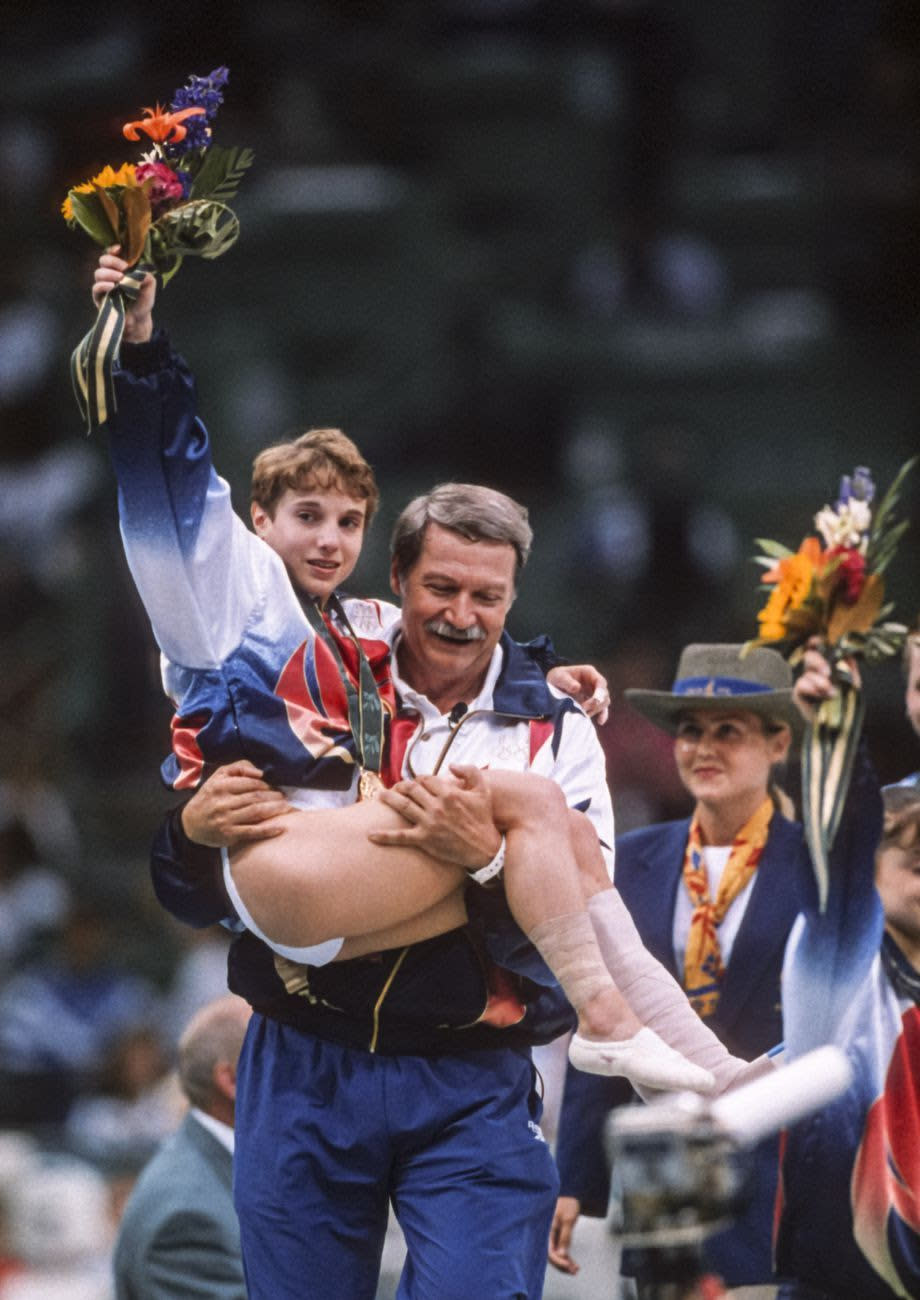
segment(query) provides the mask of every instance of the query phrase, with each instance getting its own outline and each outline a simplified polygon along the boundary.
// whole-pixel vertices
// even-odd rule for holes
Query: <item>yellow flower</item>
[[[116,171],[109,164],[99,173],[90,180],[74,186],[65,199],[61,208],[64,218],[69,221],[73,221],[73,213],[70,193],[74,192],[83,193],[93,193],[97,187],[108,188],[116,186],[136,188],[138,183],[136,179],[136,169],[134,164],[125,163]]]
[[[823,558],[820,543],[814,537],[809,537],[802,543],[798,552],[780,559],[776,565],[763,576],[764,581],[776,584],[764,608],[759,612],[760,636],[762,640],[783,640],[789,633],[788,618],[800,610],[813,591]]]

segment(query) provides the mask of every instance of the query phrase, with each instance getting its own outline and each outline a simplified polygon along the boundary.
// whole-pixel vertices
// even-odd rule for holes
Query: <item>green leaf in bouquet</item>
[[[212,260],[227,251],[239,236],[239,223],[234,213],[224,204],[210,200],[198,200],[185,203],[161,216],[150,229],[149,244],[151,257],[161,274],[164,285],[175,274],[185,256],[197,256]]]
[[[118,238],[117,226],[113,228],[106,206],[101,201],[99,191],[90,193],[73,190],[69,194],[74,221],[99,245],[107,246]]]
[[[887,550],[888,538],[895,527],[900,527],[899,538],[906,525],[894,525],[892,517],[900,496],[900,492],[905,479],[917,463],[918,457],[911,458],[902,466],[880,502],[875,508],[867,555],[867,563],[872,570],[878,571],[878,554],[880,550]],[[890,553],[885,562],[891,559]]]
[[[154,266],[160,278],[161,285],[165,286],[175,274],[181,265],[183,259],[179,254],[171,251],[156,224],[149,228],[143,256],[143,260]]]
[[[166,257],[162,266],[161,273],[161,285],[166,286],[180,268],[184,259],[181,255],[175,253]]]
[[[888,529],[884,536],[871,554],[871,561],[874,572],[883,573],[895,555],[900,539],[910,526],[909,520],[903,520]]]
[[[755,543],[759,546],[766,556],[776,559],[791,557],[794,553],[790,548],[774,540],[761,538],[756,538]]]
[[[241,178],[254,160],[254,151],[249,148],[230,148],[211,146],[205,153],[200,168],[194,178],[189,199],[196,200],[210,199],[226,202],[235,196]]]

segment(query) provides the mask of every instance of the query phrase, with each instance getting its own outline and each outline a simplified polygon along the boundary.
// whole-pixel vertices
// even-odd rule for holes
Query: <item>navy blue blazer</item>
[[[726,967],[717,1014],[706,1021],[732,1053],[752,1060],[782,1041],[780,979],[786,942],[795,918],[809,899],[812,888],[812,868],[801,826],[774,813],[752,891]],[[636,830],[616,839],[615,882],[648,950],[682,983],[682,972],[677,970],[672,937],[675,907],[691,820],[685,819]],[[560,1194],[577,1198],[585,1215],[606,1215],[611,1174],[605,1156],[604,1125],[610,1110],[631,1100],[633,1092],[626,1080],[582,1073],[568,1068],[558,1131],[556,1156],[561,1178]],[[710,1239],[706,1249],[706,1265],[734,1286],[770,1281],[770,1228],[778,1162],[776,1142],[768,1142],[759,1161],[758,1195],[750,1210],[731,1229]]]

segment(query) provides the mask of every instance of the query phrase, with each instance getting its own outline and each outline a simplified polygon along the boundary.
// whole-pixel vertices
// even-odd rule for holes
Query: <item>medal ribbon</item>
[[[684,986],[693,1007],[703,1019],[712,1016],[717,1010],[724,970],[718,936],[718,929],[730,905],[748,884],[758,864],[767,840],[768,829],[774,810],[772,800],[767,798],[736,836],[714,901],[710,898],[708,876],[702,850],[702,836],[696,814],[691,824],[683,867],[683,880],[689,894],[693,908],[685,955]]]
[[[303,601],[304,613],[317,635],[321,638],[336,662],[347,698],[350,728],[356,744],[358,765],[364,770],[379,773],[382,765],[384,736],[384,710],[373,671],[356,634],[352,628],[338,598],[333,595],[329,601],[330,608],[336,615],[356,649],[359,668],[358,689],[354,684],[352,677],[344,661],[334,633],[316,604],[308,599]]]
[[[116,411],[113,372],[118,361],[125,320],[125,303],[136,299],[146,274],[154,269],[151,265],[139,263],[127,271],[118,286],[105,295],[100,304],[95,324],[77,346],[71,357],[70,368],[75,397],[88,434],[105,423]]]

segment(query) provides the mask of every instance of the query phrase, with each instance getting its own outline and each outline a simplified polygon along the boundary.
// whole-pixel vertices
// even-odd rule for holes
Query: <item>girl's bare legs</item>
[[[335,935],[347,936],[339,958],[420,940],[463,923],[465,913],[459,888],[465,881],[465,871],[411,848],[374,845],[367,838],[369,832],[397,828],[403,819],[377,802],[295,814],[283,836],[236,849],[231,856],[232,881],[261,933],[271,943],[290,948],[320,943]],[[507,837],[506,889],[513,916],[542,953],[579,1016],[576,1064],[602,1074],[623,1074],[649,1087],[710,1089],[711,1076],[687,1062],[642,1025],[618,991],[602,959],[587,912],[572,845],[569,811],[558,785],[534,774],[488,772],[496,823]]]
[[[369,831],[399,828],[400,817],[374,800],[339,808],[292,812],[284,832],[277,837],[238,846],[230,851],[230,871],[235,885],[255,922],[269,943],[297,948],[320,944],[337,935],[346,937],[340,959],[427,939],[466,922],[462,892],[466,874],[461,867],[436,860],[414,848],[381,848],[367,841]]]

